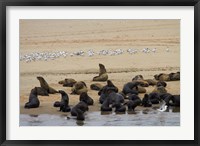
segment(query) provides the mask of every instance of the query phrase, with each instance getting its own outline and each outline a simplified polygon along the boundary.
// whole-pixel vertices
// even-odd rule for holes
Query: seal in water
[[[141,100],[137,95],[133,94],[132,95],[128,95],[128,99],[130,100],[123,105],[127,105],[128,109],[128,111],[135,111],[133,110],[143,102]]]
[[[89,96],[88,95],[86,92],[82,92],[84,93],[81,93],[79,100],[79,101],[83,101],[87,104],[89,105],[93,105],[94,103],[93,99]]]
[[[103,64],[99,64],[99,76],[95,76],[93,79],[93,81],[107,81],[108,79],[108,77],[105,66]]]
[[[71,91],[73,92],[70,94],[75,94],[79,95],[84,92],[87,92],[88,90],[86,85],[85,82],[81,81],[80,81],[76,83],[75,83],[72,88]]]
[[[147,107],[151,107],[152,105],[151,101],[148,94],[145,94],[143,99],[142,100],[142,106]]]
[[[30,94],[29,97],[29,102],[26,103],[24,107],[25,108],[38,108],[40,104],[40,102],[38,98],[37,89],[37,87],[36,87],[32,89]]]
[[[39,76],[37,78],[39,81],[42,88],[46,90],[49,94],[54,94],[59,92],[57,91],[53,88],[49,86],[47,82],[45,81],[43,77]]]
[[[77,114],[77,109],[81,110],[83,113],[89,110],[88,106],[85,102],[81,101],[79,103],[72,108],[71,113],[72,116],[77,116],[78,112]]]

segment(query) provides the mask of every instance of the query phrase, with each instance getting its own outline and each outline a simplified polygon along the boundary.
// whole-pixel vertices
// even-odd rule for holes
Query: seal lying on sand
[[[93,81],[107,81],[108,79],[108,77],[105,66],[103,64],[99,64],[99,76],[95,76],[93,79]]]
[[[167,90],[164,88],[168,85],[163,81],[159,81],[158,83],[157,81],[157,84],[155,88],[152,92],[153,93],[167,93]]]
[[[175,72],[177,73],[171,73],[169,74],[170,80],[171,81],[176,81],[180,80],[180,72]]]
[[[152,79],[144,79],[142,75],[136,75],[132,80],[132,81],[136,81],[140,82],[140,86],[144,87],[148,87],[149,85],[153,86],[156,85],[157,81]]]
[[[146,93],[146,89],[143,87],[139,85],[139,86],[134,87],[133,89],[137,91],[139,92],[137,93]]]
[[[73,87],[73,86],[77,81],[71,78],[66,78],[66,79],[58,82],[58,83],[63,85],[65,87]]]
[[[38,100],[37,87],[36,87],[32,89],[30,94],[29,97],[29,102],[26,103],[24,107],[25,108],[35,108],[39,107],[40,103],[39,98]]]
[[[82,92],[84,93],[81,93],[79,100],[79,101],[83,101],[87,104],[89,105],[93,105],[94,103],[93,99],[89,96],[88,95],[86,92]]]
[[[71,91],[73,92],[70,94],[78,94],[79,95],[84,92],[87,92],[88,90],[86,85],[85,82],[81,81],[80,81],[76,83],[75,83],[72,88]]]
[[[53,94],[58,93],[58,91],[48,85],[48,84],[44,79],[43,77],[39,76],[37,78],[39,81],[42,88],[46,90],[49,94]]]
[[[113,81],[107,80],[107,85],[102,88],[98,93],[99,96],[100,94],[99,102],[102,104],[105,99],[107,98],[111,91],[113,91],[117,93],[118,92],[118,88],[111,82]]]
[[[136,94],[137,96],[138,92],[138,91],[134,89],[133,88],[138,86],[140,83],[136,81],[131,81],[133,82],[129,82],[124,85],[122,92],[126,95],[129,93],[132,94]]]
[[[163,81],[170,81],[170,79],[169,74],[159,73],[161,74],[158,74],[154,75],[154,77],[156,80]]]
[[[90,87],[91,90],[95,90],[100,91],[103,87],[104,86],[98,83],[93,83],[95,84],[91,84]]]
[[[163,81],[176,81],[180,80],[180,72],[176,72],[178,73],[174,73],[166,74],[162,73],[154,75],[154,77],[156,80]]]
[[[62,95],[60,103],[59,101],[57,101],[54,103],[54,107],[60,107],[60,111],[65,112],[70,112],[71,108],[69,106],[69,98],[67,94],[68,93],[63,92],[65,91],[59,90],[59,93],[61,93],[61,97]]]

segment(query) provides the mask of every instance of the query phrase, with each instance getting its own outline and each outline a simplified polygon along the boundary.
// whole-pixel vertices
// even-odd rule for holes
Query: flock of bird
[[[154,104],[161,104],[159,111],[165,111],[168,106],[180,106],[180,95],[173,95],[167,92],[165,88],[167,85],[166,81],[175,81],[180,80],[180,72],[166,74],[162,73],[154,75],[154,79],[144,79],[142,75],[138,75],[134,77],[131,81],[124,84],[122,91],[119,91],[118,87],[113,84],[111,80],[108,80],[108,76],[104,76],[107,74],[104,64],[99,64],[100,69],[99,76],[94,77],[92,81],[105,81],[108,83],[104,86],[99,83],[95,83],[90,85],[91,90],[95,90],[98,91],[99,98],[99,102],[101,106],[100,110],[103,112],[107,112],[112,111],[115,107],[115,112],[119,112],[123,113],[127,111],[133,111],[138,106],[150,107]],[[78,120],[85,120],[85,112],[89,110],[89,106],[95,105],[93,98],[88,95],[88,87],[84,81],[77,81],[73,79],[69,78],[63,80],[58,82],[58,83],[63,85],[65,87],[71,87],[71,94],[75,94],[79,95],[79,102],[75,105],[73,107],[69,106],[69,101],[70,99],[68,93],[62,90],[57,90],[53,88],[47,83],[43,77],[39,76],[37,78],[39,81],[41,87],[36,87],[31,90],[29,97],[29,101],[25,104],[24,108],[37,108],[41,105],[38,96],[38,95],[45,96],[49,96],[49,94],[53,94],[60,93],[61,95],[61,100],[56,102],[52,105],[55,107],[59,107],[61,112],[71,112],[71,116],[76,116]],[[145,94],[142,99],[137,95],[140,93],[146,93],[145,88],[150,86],[155,86],[155,89],[149,94]]]
[[[156,53],[157,51],[157,49],[155,48],[151,49],[149,48],[145,48],[140,50],[131,48],[130,48],[126,50],[121,49],[111,50],[112,49],[106,50],[102,50],[95,52],[95,51],[91,49],[87,51],[79,50],[80,51],[70,52],[65,51],[47,52],[36,52],[28,54],[22,55],[20,55],[20,61],[25,61],[27,63],[34,61],[45,61],[54,60],[61,57],[67,58],[65,57],[82,56],[87,56],[91,57],[97,55],[109,56],[113,56],[120,55],[127,52],[129,54],[136,54],[140,52],[145,53]],[[169,50],[168,48],[164,51],[169,52]]]

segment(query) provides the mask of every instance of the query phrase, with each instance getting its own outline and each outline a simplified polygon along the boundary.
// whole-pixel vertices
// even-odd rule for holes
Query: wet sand
[[[41,20],[20,20],[20,54],[22,55],[34,52],[42,52],[47,51],[51,52],[60,51],[76,51],[81,50],[88,51],[90,48],[96,51],[104,49],[124,49],[135,48],[139,50],[147,47],[150,48],[157,48],[156,53],[147,53],[140,52],[131,55],[126,52],[121,55],[115,56],[94,56],[90,57],[86,56],[76,56],[63,58],[47,61],[38,61],[27,63],[20,60],[20,114],[63,114],[53,107],[53,103],[58,100],[60,100],[60,94],[50,94],[50,96],[39,96],[40,102],[40,107],[36,109],[23,109],[24,105],[28,100],[30,90],[36,86],[40,86],[39,81],[35,78],[38,76],[43,76],[48,83],[53,87],[58,90],[62,89],[68,93],[70,100],[69,104],[72,106],[78,103],[79,95],[70,95],[71,91],[71,87],[63,87],[57,83],[59,81],[68,78],[73,78],[78,81],[85,81],[88,87],[93,83],[92,78],[98,74],[98,64],[101,63],[105,65],[110,79],[121,91],[124,83],[131,81],[134,76],[140,74],[146,79],[153,79],[154,74],[163,73],[167,73],[180,71],[180,31],[179,20],[107,20]],[[174,94],[180,94],[180,81],[175,81],[171,82],[167,82],[167,92]],[[94,106],[90,106],[90,111],[99,111],[100,105],[98,102],[99,97],[97,91],[93,91],[89,89],[88,93],[94,100]],[[147,87],[147,93],[150,93],[155,87]],[[143,99],[143,94],[138,95]],[[169,52],[165,51],[168,47]],[[104,82],[100,84],[107,84]]]

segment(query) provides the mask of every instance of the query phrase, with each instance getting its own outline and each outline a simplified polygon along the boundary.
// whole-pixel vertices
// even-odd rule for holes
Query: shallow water
[[[78,121],[77,122],[76,117],[71,117],[70,113],[65,113],[61,115],[52,115],[48,114],[34,115],[21,114],[20,117],[20,126],[78,126],[76,125],[83,126],[180,126],[180,109],[175,108],[177,109],[173,109],[166,112],[161,112],[156,110],[150,109],[149,111],[149,109],[138,111],[122,113],[117,114],[113,112],[103,112],[105,113],[97,112],[89,112],[85,113],[85,120],[83,121]]]

